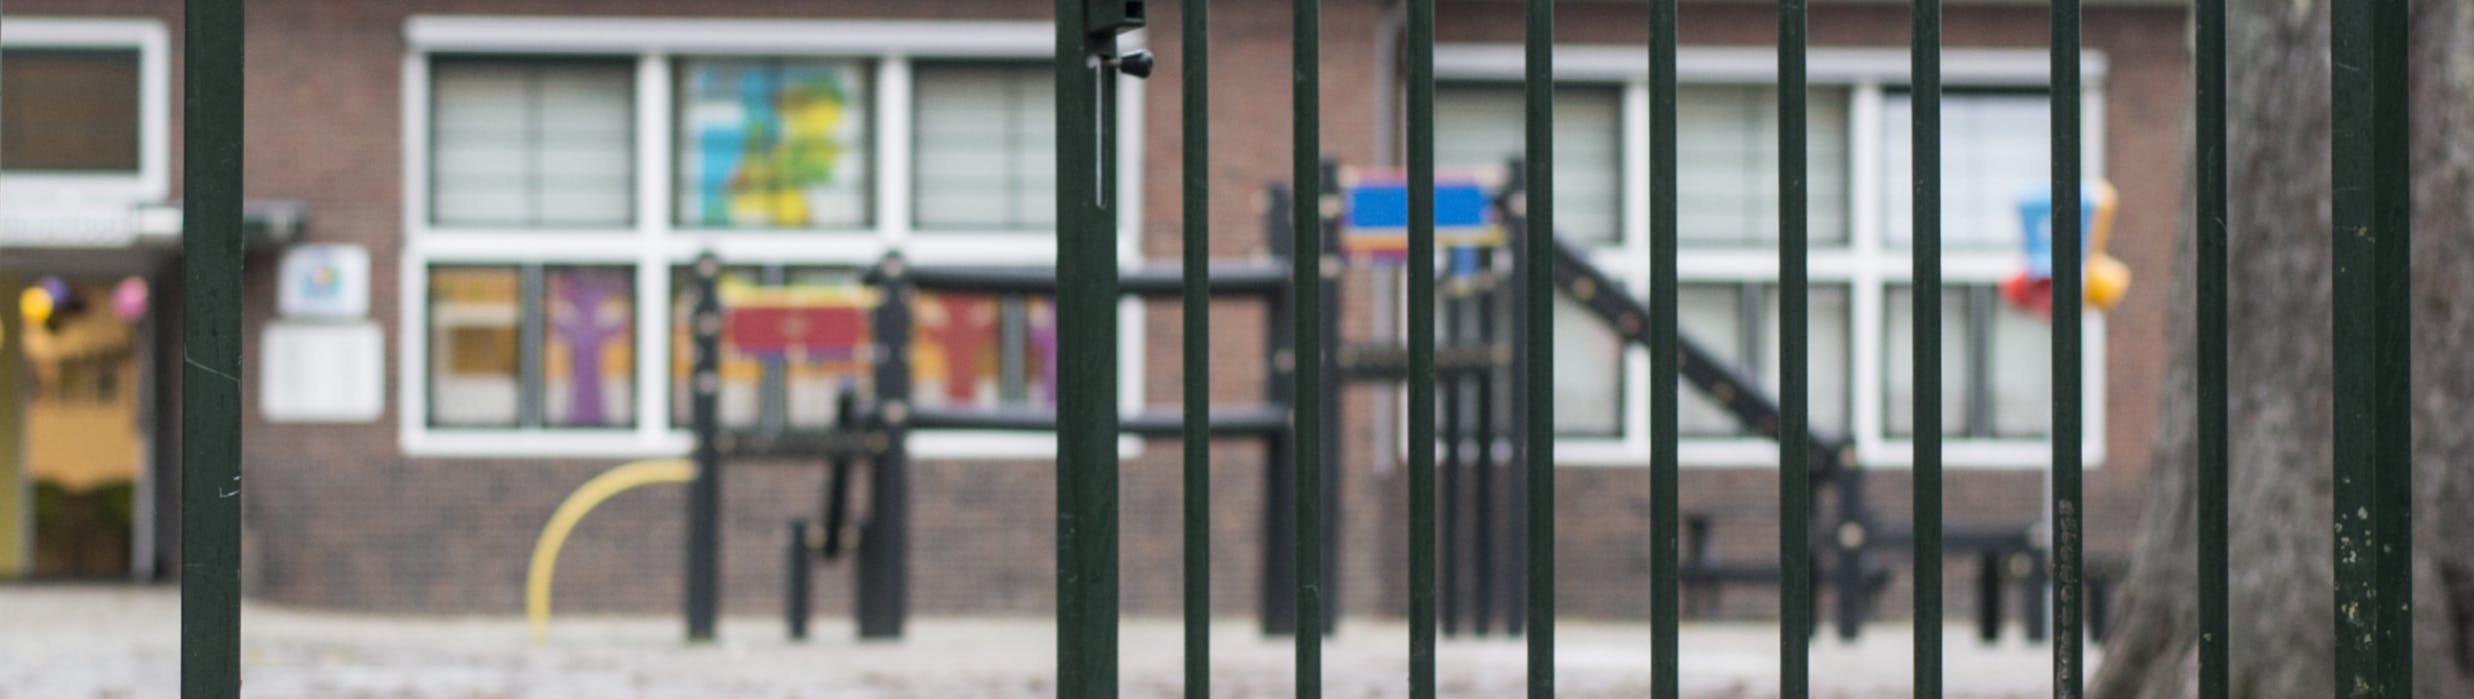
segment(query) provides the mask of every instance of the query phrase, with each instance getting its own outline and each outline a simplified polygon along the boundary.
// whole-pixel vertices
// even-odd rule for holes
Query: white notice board
[[[378,421],[384,410],[384,341],[382,328],[375,322],[314,323],[279,321],[267,325],[260,348],[260,406],[263,417],[271,422],[364,423]]]

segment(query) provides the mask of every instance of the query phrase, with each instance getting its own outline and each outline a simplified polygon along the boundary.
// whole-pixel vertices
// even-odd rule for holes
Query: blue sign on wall
[[[1408,183],[1404,172],[1387,170],[1355,174],[1345,186],[1342,251],[1354,259],[1396,262],[1406,257],[1408,216]],[[1468,173],[1437,173],[1435,184],[1435,232],[1438,247],[1457,248],[1500,245],[1503,237],[1495,222],[1492,194],[1484,179]]]

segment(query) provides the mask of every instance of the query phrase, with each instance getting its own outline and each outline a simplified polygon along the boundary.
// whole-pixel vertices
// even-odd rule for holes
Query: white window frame
[[[134,173],[112,172],[104,173],[28,170],[0,174],[0,185],[12,189],[71,192],[86,200],[129,199],[129,219],[108,227],[109,237],[79,236],[59,243],[81,247],[126,245],[137,238],[136,207],[168,200],[170,193],[169,150],[169,37],[163,22],[154,19],[8,15],[0,24],[0,47],[15,49],[135,50],[138,54],[138,167]],[[44,242],[6,239],[8,244],[40,245]]]
[[[1886,288],[1913,277],[1908,254],[1886,242],[1883,190],[1886,154],[1879,138],[1887,90],[1909,83],[1909,54],[1905,49],[1818,47],[1808,50],[1808,83],[1848,91],[1848,241],[1843,245],[1815,245],[1809,252],[1809,280],[1815,286],[1842,285],[1848,288],[1850,349],[1848,434],[1863,465],[1896,468],[1912,466],[1912,439],[1888,434],[1885,428]],[[1557,82],[1622,85],[1623,182],[1650,181],[1648,57],[1637,45],[1560,45],[1553,50]],[[1648,350],[1628,345],[1624,355],[1624,427],[1619,437],[1565,436],[1556,439],[1556,462],[1566,466],[1645,467],[1651,457]],[[1945,87],[2045,87],[2049,78],[2050,54],[2040,49],[1950,49],[1943,52]],[[1679,47],[1676,79],[1683,84],[1776,84],[1776,54],[1768,49],[1741,47]],[[1775,249],[1686,246],[1679,251],[1679,282],[1775,282],[1778,274]],[[2105,457],[2105,319],[2101,313],[2087,313],[2083,325],[2083,466],[2100,467]],[[1648,287],[1649,206],[1641,185],[1626,184],[1620,243],[1595,247],[1592,258],[1637,291]],[[2051,457],[2049,438],[1966,438],[1946,437],[1943,460],[1951,468],[2030,470],[2043,469]],[[1435,49],[1438,81],[1519,81],[1524,77],[1523,48],[1513,44],[1442,44]],[[1777,464],[1777,443],[1763,438],[1687,438],[1678,443],[1679,462],[1687,468],[1772,468]],[[2105,54],[2090,50],[2081,57],[2083,124],[2087,176],[2104,177]],[[2015,251],[1945,251],[1942,264],[1944,285],[1992,284],[2016,272],[2020,262]]]
[[[399,438],[407,455],[426,457],[641,457],[685,454],[693,437],[671,423],[671,269],[710,249],[724,259],[794,265],[866,267],[896,249],[915,264],[1053,265],[1055,236],[1009,231],[916,231],[911,220],[911,68],[915,59],[984,58],[1048,61],[1054,52],[1054,25],[1043,21],[921,21],[459,16],[415,16],[406,23],[407,52],[402,59],[403,252],[400,257]],[[429,202],[429,66],[433,56],[462,54],[633,56],[635,65],[636,191],[633,225],[600,229],[548,231],[432,225]],[[680,57],[741,56],[860,58],[871,63],[873,222],[855,231],[808,234],[770,230],[738,231],[677,225],[673,220],[674,61]],[[636,272],[636,426],[627,430],[432,427],[427,418],[427,272],[439,264],[511,265],[568,263],[630,265]],[[1054,435],[974,431],[926,431],[912,437],[912,453],[922,458],[1023,459],[1054,455]],[[1142,407],[1142,305],[1129,299],[1120,303],[1120,406],[1129,411]],[[1120,173],[1141,173],[1143,82],[1121,77],[1117,142]],[[1141,177],[1119,177],[1118,255],[1127,267],[1140,263]],[[1119,451],[1131,454],[1141,442],[1121,438]]]

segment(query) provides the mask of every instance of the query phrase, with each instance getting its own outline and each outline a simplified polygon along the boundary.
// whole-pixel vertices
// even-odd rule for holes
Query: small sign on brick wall
[[[263,417],[270,422],[313,423],[369,423],[381,418],[384,408],[384,332],[375,322],[317,322],[277,321],[267,325],[259,351],[260,406]]]
[[[342,320],[358,320],[368,313],[370,285],[370,259],[366,248],[356,245],[334,244],[297,245],[285,252],[279,266],[278,312],[286,318],[312,318]]]

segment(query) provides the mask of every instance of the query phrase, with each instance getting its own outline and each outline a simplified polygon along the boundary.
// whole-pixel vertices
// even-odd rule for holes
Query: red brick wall
[[[282,603],[372,610],[509,611],[519,608],[523,570],[535,533],[559,499],[611,461],[420,459],[402,455],[393,399],[380,422],[361,426],[274,425],[259,420],[252,395],[246,443],[252,596]],[[541,14],[961,18],[1045,18],[1050,4],[1039,0],[834,1],[708,0],[431,0],[396,3],[287,0],[250,6],[248,196],[308,201],[312,241],[362,243],[374,253],[372,314],[396,334],[397,326],[403,21],[410,14]],[[2091,545],[2098,553],[2124,550],[2135,514],[2161,367],[2170,243],[2180,186],[2184,64],[2180,11],[2099,8],[2088,12],[2088,44],[2108,55],[2106,149],[2123,201],[2114,250],[2142,281],[2112,317],[2108,337],[2108,464],[2089,478]],[[914,465],[913,599],[917,611],[1046,614],[1053,606],[1053,474],[1048,463],[931,462]],[[1263,255],[1260,192],[1289,175],[1289,15],[1284,3],[1220,3],[1214,22],[1213,255],[1224,260]],[[1643,469],[1570,468],[1559,473],[1561,607],[1574,615],[1638,616],[1646,610],[1647,474]],[[658,488],[622,496],[601,508],[568,544],[558,580],[561,610],[670,611],[678,605],[684,491]],[[1342,607],[1357,612],[1401,609],[1405,493],[1398,471],[1377,474],[1361,417],[1391,393],[1354,387],[1343,404],[1350,444],[1343,469]],[[726,482],[726,588],[730,610],[758,614],[776,609],[783,520],[813,514],[821,479],[812,464],[736,466]],[[1129,613],[1172,614],[1178,605],[1179,475],[1174,441],[1153,441],[1124,466],[1122,587]],[[1378,134],[1372,85],[1392,64],[1374,43],[1387,29],[1376,0],[1326,1],[1322,58],[1324,152],[1352,163],[1373,162]],[[1150,43],[1162,59],[1146,90],[1143,253],[1165,264],[1179,253],[1178,19],[1174,2],[1154,2]],[[1261,449],[1233,441],[1214,448],[1214,609],[1250,615],[1258,595]],[[1682,481],[1687,509],[1722,513],[1718,549],[1730,559],[1770,560],[1775,547],[1774,480],[1763,470],[1689,470]],[[1251,403],[1262,395],[1262,311],[1247,302],[1215,306],[1213,392],[1221,403]],[[2028,522],[2042,492],[2036,473],[1954,473],[1948,498],[1951,522]],[[1815,46],[1904,46],[1906,16],[1899,6],[1829,6],[1814,9]],[[1954,7],[1947,14],[1951,46],[2044,46],[2041,9]],[[1683,15],[1687,45],[1762,44],[1775,35],[1766,8],[1694,3]],[[1153,406],[1177,405],[1179,321],[1174,304],[1152,304],[1147,317],[1145,394]],[[1560,8],[1561,39],[1588,43],[1641,42],[1646,21],[1640,6],[1589,3]],[[1517,42],[1520,22],[1512,2],[1445,2],[1442,33],[1446,41]],[[11,0],[11,14],[158,14],[178,38],[177,3],[170,0]],[[1892,472],[1872,480],[1875,511],[1903,520],[1905,480]],[[821,573],[819,609],[847,608],[847,563]],[[273,290],[259,266],[249,288],[253,334],[268,319]],[[1728,614],[1766,614],[1774,595],[1753,588],[1728,594]],[[1368,280],[1352,280],[1348,335],[1364,334]]]

